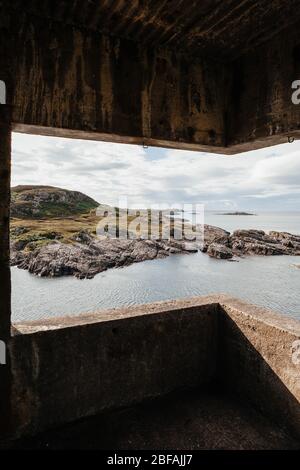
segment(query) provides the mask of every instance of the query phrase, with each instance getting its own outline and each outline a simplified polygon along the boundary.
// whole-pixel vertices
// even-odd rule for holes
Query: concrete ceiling
[[[161,0],[29,0],[25,2],[21,0],[9,0],[6,7],[33,15],[55,20],[64,24],[70,24],[87,29],[107,33],[111,35],[130,39],[153,46],[166,46],[171,48],[182,49],[192,54],[207,55],[218,60],[228,61],[233,59],[271,38],[275,34],[294,23],[300,19],[300,0]]]

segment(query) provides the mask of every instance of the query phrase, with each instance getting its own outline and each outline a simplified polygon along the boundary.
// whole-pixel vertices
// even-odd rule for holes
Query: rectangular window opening
[[[11,236],[12,322],[17,323],[78,315],[140,304],[219,293],[225,293],[300,318],[299,267],[300,235],[299,191],[295,191],[296,178],[300,171],[299,160],[293,157],[300,143],[287,144],[230,157],[196,152],[122,144],[30,135],[13,133],[11,211],[10,232]]]

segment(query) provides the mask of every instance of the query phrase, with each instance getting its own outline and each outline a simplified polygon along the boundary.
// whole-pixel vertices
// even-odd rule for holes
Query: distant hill
[[[80,192],[74,191],[48,186],[30,186],[24,185],[11,188],[11,217],[26,219],[26,218],[33,219],[60,217],[66,217],[78,214],[88,213],[99,206],[97,202],[91,198]]]

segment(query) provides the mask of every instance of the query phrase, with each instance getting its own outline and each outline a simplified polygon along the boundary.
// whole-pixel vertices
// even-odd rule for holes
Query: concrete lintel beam
[[[225,147],[223,105],[223,81],[225,66],[200,58],[190,58],[185,54],[164,49],[153,49],[132,41],[79,30],[69,26],[62,29],[60,25],[36,18],[25,22],[18,19],[11,24],[12,32],[11,76],[13,80],[13,121],[17,129],[26,126],[31,130],[34,126],[46,129],[58,130],[63,133],[84,131],[97,138],[110,134],[112,141],[117,136],[122,142],[131,139],[141,142],[145,140],[159,146],[169,142],[169,146],[198,148],[202,146],[215,147]]]

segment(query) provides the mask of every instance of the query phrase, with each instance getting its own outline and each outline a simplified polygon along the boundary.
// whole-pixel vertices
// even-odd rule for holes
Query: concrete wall
[[[23,334],[12,337],[10,348],[12,363],[13,386],[11,398],[14,415],[14,424],[19,433],[31,433],[87,416],[96,414],[105,409],[121,407],[159,396],[180,388],[200,386],[209,383],[215,374],[216,367],[217,329],[217,304],[200,301],[199,306],[184,304],[165,304],[118,312],[107,313],[101,316],[83,317],[76,326],[76,319],[59,319],[52,324],[43,324],[44,331],[36,331],[41,325],[17,327]]]
[[[219,329],[219,342],[218,365],[219,377],[224,389],[253,405],[264,414],[300,438],[300,322],[264,309],[248,305],[244,302],[232,299],[223,299],[221,303],[222,312],[220,316]]]
[[[10,333],[10,292],[9,243],[9,221],[10,209],[11,155],[11,110],[9,106],[5,105],[0,105],[0,300],[0,339],[5,339]]]
[[[249,148],[249,143],[253,143],[253,148],[258,148],[264,145],[270,145],[287,141],[287,135],[293,135],[299,138],[300,134],[300,105],[292,104],[292,83],[300,78],[300,46],[299,33],[300,22],[297,27],[290,29],[287,34],[278,35],[268,42],[242,56],[231,64],[232,70],[232,79],[228,101],[228,145],[233,146],[232,150],[241,151]]]
[[[14,426],[19,434],[33,433],[103,411],[140,402],[148,398],[157,397],[181,388],[215,386],[222,392],[229,393],[261,410],[265,415],[300,439],[300,364],[294,364],[292,360],[293,342],[300,339],[300,323],[282,315],[254,307],[226,296],[213,296],[179,301],[164,302],[126,309],[121,309],[74,317],[68,317],[14,325],[14,334],[10,346],[12,362],[12,407],[14,414]]]
[[[289,134],[300,138],[300,107],[291,103],[292,82],[300,79],[300,43],[298,39],[299,24],[292,25],[287,33],[281,33],[247,53],[242,47],[239,55],[236,50],[237,59],[224,61],[218,56],[169,48],[106,35],[77,27],[22,13],[14,15],[7,11],[0,20],[0,80],[6,80],[8,101],[13,107],[14,130],[30,133],[141,144],[209,151],[230,154],[285,142]]]
[[[9,63],[5,60],[6,54],[0,52],[0,70],[7,70],[15,130],[31,132],[138,143],[146,142],[154,144],[171,146],[180,142],[190,145],[224,146],[223,85],[224,66],[218,65],[211,61],[195,57],[192,61],[186,54],[173,52],[166,49],[149,48],[133,41],[111,37],[69,26],[62,28],[61,24],[37,18],[29,20],[21,15],[13,18],[8,15],[0,26],[0,44],[10,42],[5,48],[11,51]],[[7,29],[10,33],[8,42]]]
[[[10,122],[11,111],[10,107],[6,105],[0,105],[0,339],[5,345],[9,342],[10,332],[11,306],[10,302],[11,284],[9,260],[9,237],[10,185],[11,163],[11,120]],[[10,408],[9,404],[10,386],[10,359],[9,354],[6,354],[6,365],[0,365],[0,435],[5,430],[9,429]]]

